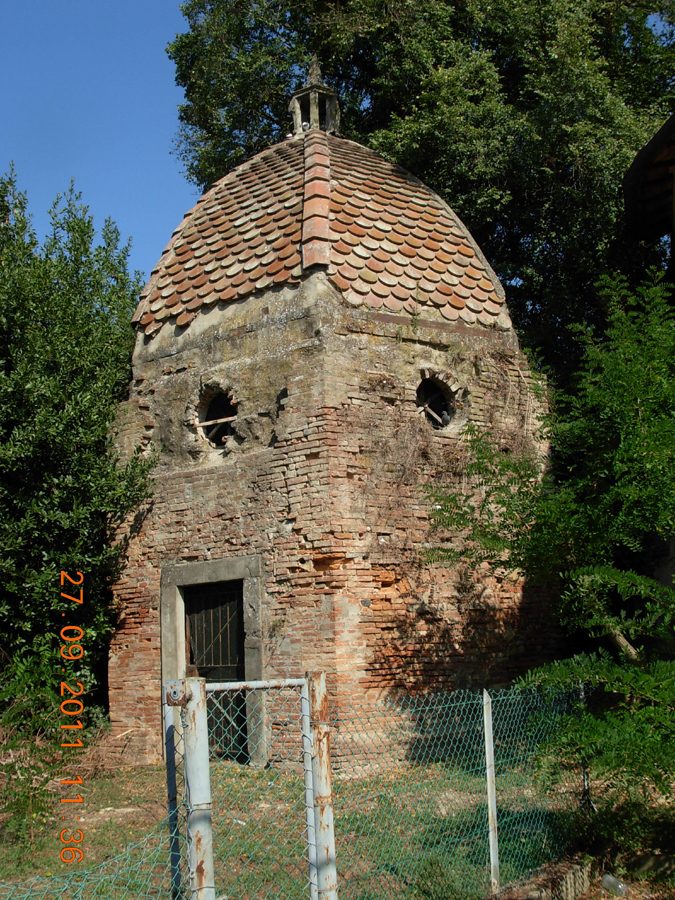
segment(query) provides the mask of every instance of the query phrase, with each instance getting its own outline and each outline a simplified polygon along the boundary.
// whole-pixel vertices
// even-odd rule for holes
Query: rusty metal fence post
[[[337,877],[333,812],[330,749],[330,728],[328,722],[328,709],[325,673],[309,673],[307,676],[309,693],[312,739],[312,770],[316,851],[316,863],[318,886],[318,897],[328,900],[337,900]]]
[[[211,802],[206,694],[205,680],[200,678],[185,679],[186,695],[184,740],[185,750],[185,779],[188,817],[187,822],[188,855],[191,897],[195,900],[215,900]]]

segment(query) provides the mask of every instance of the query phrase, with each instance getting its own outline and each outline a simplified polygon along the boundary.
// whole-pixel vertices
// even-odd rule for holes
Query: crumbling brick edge
[[[582,859],[578,857],[547,864],[525,882],[510,886],[499,893],[500,900],[576,900],[592,887],[592,881],[598,870],[596,861]]]

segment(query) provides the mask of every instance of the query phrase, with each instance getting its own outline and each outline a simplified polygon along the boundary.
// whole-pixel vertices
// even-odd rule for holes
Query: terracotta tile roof
[[[146,286],[133,320],[149,337],[167,322],[185,328],[200,310],[277,285],[297,283],[308,268],[321,265],[349,304],[398,313],[419,314],[472,325],[510,327],[502,288],[465,227],[445,203],[413,176],[362,146],[315,130],[269,148],[219,180],[196,204],[177,229]]]

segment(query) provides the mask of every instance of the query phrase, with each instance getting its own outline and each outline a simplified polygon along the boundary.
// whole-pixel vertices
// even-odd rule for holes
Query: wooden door
[[[183,589],[186,614],[187,674],[205,678],[208,683],[245,680],[243,609],[243,580],[190,585]],[[222,757],[244,760],[247,756],[246,706],[244,692],[218,692],[209,696],[209,731],[211,751]]]

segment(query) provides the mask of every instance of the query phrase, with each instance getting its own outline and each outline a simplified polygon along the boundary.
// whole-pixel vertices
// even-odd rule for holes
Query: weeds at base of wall
[[[31,856],[43,848],[55,829],[59,780],[80,775],[88,781],[99,774],[105,766],[98,762],[95,748],[103,746],[103,737],[109,727],[102,708],[91,708],[90,713],[91,724],[82,732],[88,745],[95,749],[74,766],[58,745],[54,731],[39,731],[35,734],[28,733],[26,729],[0,721],[0,839],[12,847],[21,848],[21,858],[30,863]]]
[[[53,800],[49,788],[50,782],[56,777],[61,757],[55,750],[52,742],[42,734],[28,738],[5,727],[0,726],[0,824],[0,836],[4,840],[32,851],[43,840],[42,833],[45,827],[53,818]]]

